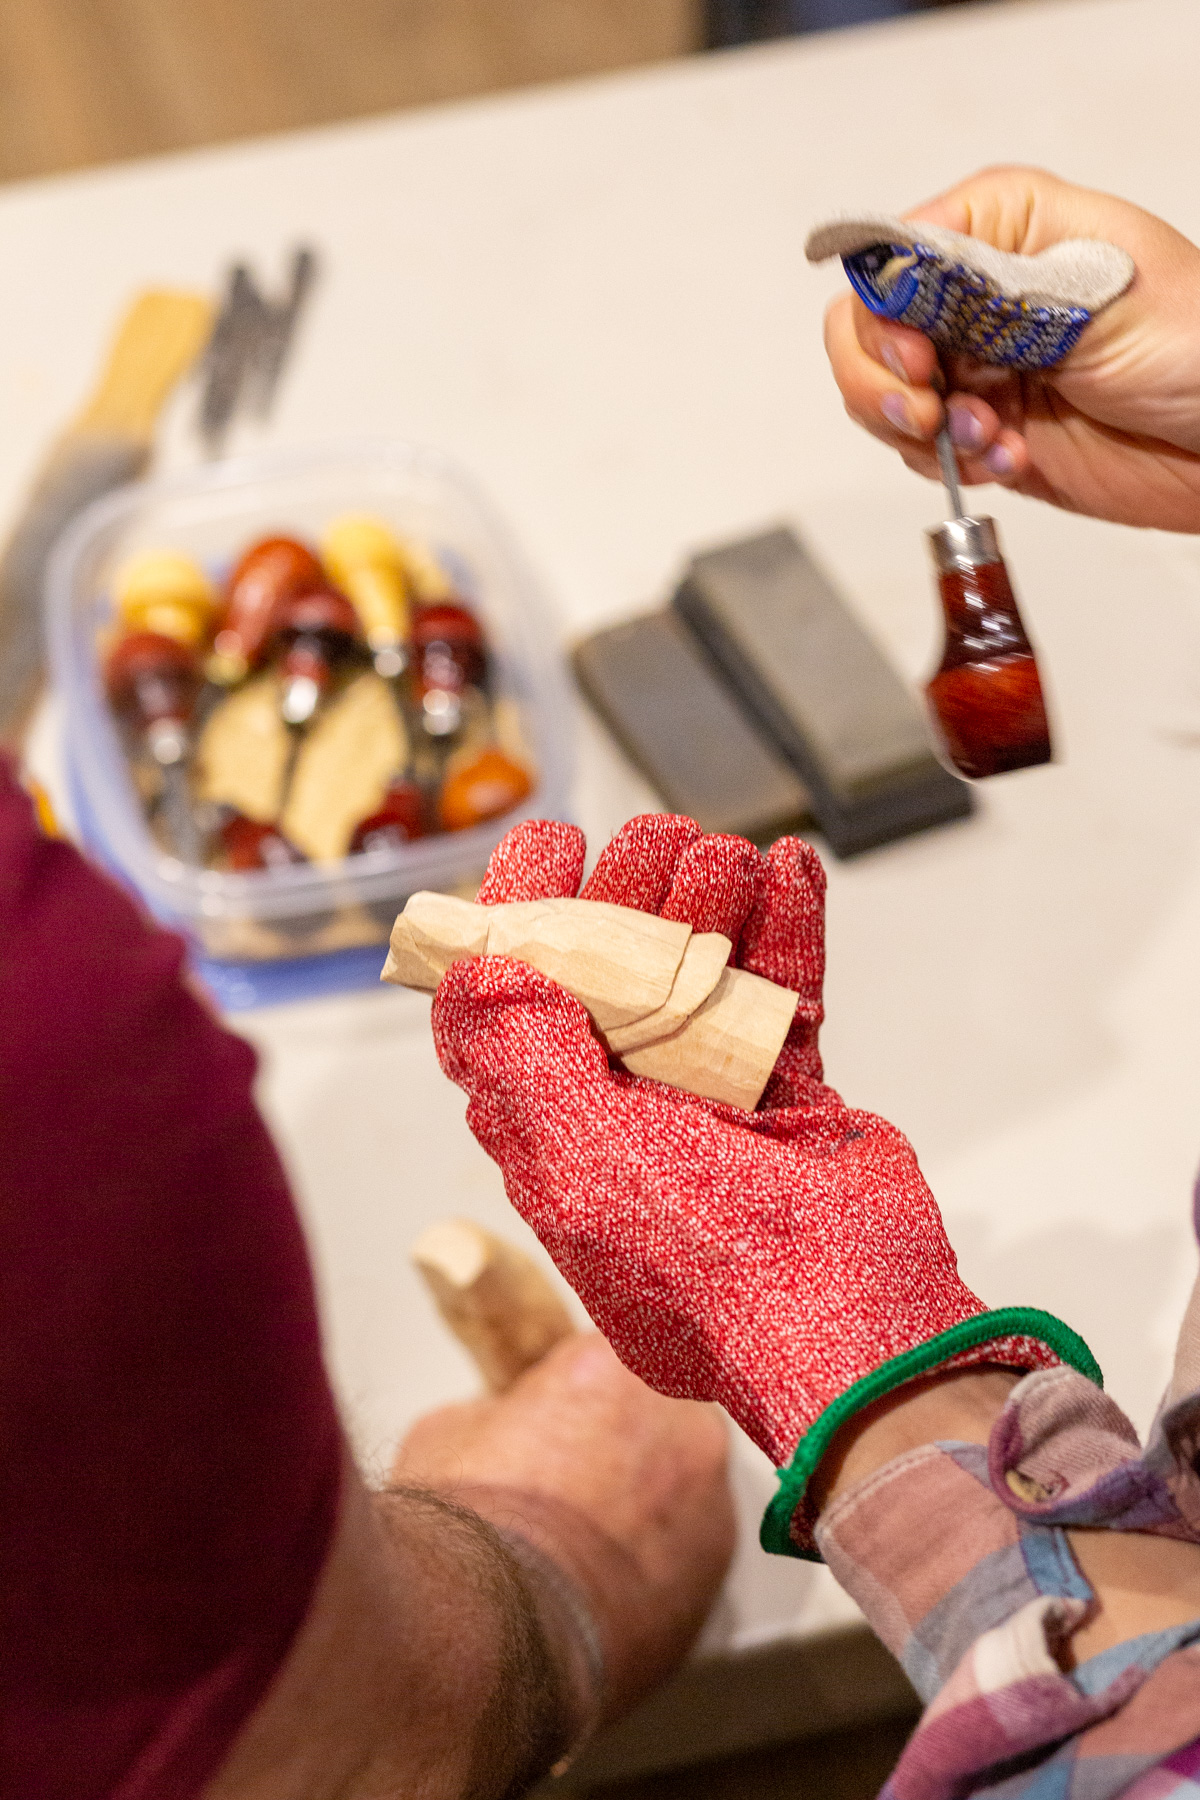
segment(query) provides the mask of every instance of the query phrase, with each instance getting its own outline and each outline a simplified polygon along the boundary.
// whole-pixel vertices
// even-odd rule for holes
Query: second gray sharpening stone
[[[808,796],[800,778],[748,717],[681,620],[668,609],[599,631],[576,647],[573,662],[581,687],[630,756],[673,810],[695,818],[704,830],[766,839],[812,819]]]
[[[789,528],[781,527],[696,556],[672,602],[752,717],[805,782],[818,823],[836,854],[846,857],[922,828],[968,815],[974,808],[969,786],[940,766],[916,700]]]

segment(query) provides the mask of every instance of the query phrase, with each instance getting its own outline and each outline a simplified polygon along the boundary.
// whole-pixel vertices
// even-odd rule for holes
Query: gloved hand
[[[664,1394],[718,1401],[779,1466],[790,1461],[763,1525],[764,1547],[815,1557],[804,1489],[837,1428],[864,1406],[905,1381],[938,1368],[986,1362],[1027,1370],[1066,1360],[1097,1380],[1100,1375],[1082,1340],[1050,1315],[1018,1307],[990,1313],[960,1280],[938,1211],[905,1138],[884,1120],[849,1107],[824,1082],[816,1038],[822,1018],[824,872],[810,845],[781,839],[766,857],[741,838],[704,836],[690,819],[649,814],[629,822],[604,851],[581,896],[655,912],[731,938],[734,963],[800,993],[795,1022],[758,1109],[749,1113],[611,1068],[581,1003],[535,970],[497,956],[452,965],[434,997],[433,1026],[441,1066],[470,1096],[467,1121],[503,1173],[508,1194],[627,1366]],[[583,868],[583,836],[571,826],[533,821],[513,830],[496,850],[478,898],[487,904],[576,894]]]

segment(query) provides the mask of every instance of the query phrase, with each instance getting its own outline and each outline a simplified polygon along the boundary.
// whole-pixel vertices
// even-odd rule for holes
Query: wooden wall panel
[[[3,0],[0,4],[0,180],[308,125],[665,59],[700,47],[702,0]]]

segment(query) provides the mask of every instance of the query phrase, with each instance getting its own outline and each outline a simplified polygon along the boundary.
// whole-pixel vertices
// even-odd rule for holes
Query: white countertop
[[[909,676],[930,666],[936,625],[921,529],[939,518],[940,496],[846,422],[820,347],[820,314],[840,275],[803,263],[807,225],[858,200],[896,210],[989,160],[1029,160],[1138,200],[1200,238],[1195,87],[1200,20],[1193,0],[1064,0],[954,12],[565,87],[16,187],[1,193],[0,502],[11,511],[42,448],[88,387],[105,336],[133,288],[152,282],[212,284],[235,252],[274,272],[291,242],[311,238],[328,264],[268,437],[277,444],[389,431],[445,446],[489,487],[544,577],[568,637],[659,600],[690,551],[783,518],[795,522]],[[991,1305],[1024,1302],[1059,1312],[1089,1339],[1118,1398],[1148,1423],[1195,1266],[1187,1200],[1200,1138],[1200,544],[1078,521],[999,494],[994,509],[1053,696],[1061,763],[983,785],[978,819],[830,868],[827,1073],[850,1099],[889,1116],[913,1137],[970,1281]],[[332,1365],[363,1453],[377,1462],[417,1410],[473,1389],[471,1368],[437,1326],[406,1262],[406,1244],[431,1218],[461,1211],[527,1242],[434,1059],[421,998],[389,991],[297,1006],[237,1021],[264,1050],[263,1097],[294,1174],[317,1256]],[[709,1641],[748,1645],[854,1616],[823,1570],[763,1557],[752,1539],[772,1478],[746,1443],[737,1457],[746,1539]],[[576,811],[594,846],[651,796],[583,714]],[[177,410],[166,459],[176,466],[197,456]]]

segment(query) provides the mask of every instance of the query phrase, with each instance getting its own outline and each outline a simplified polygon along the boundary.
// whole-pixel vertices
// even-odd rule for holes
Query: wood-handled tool
[[[559,899],[485,907],[439,893],[414,894],[395,923],[381,980],[432,992],[453,961],[487,954],[511,956],[536,968],[580,999],[609,1050],[632,1073],[749,1110],[757,1105],[784,1042],[798,1003],[798,995],[746,971],[727,966],[732,942],[720,933],[694,934],[689,925],[632,909],[579,899]]]
[[[501,1393],[576,1328],[559,1293],[532,1259],[471,1221],[450,1218],[426,1230],[411,1247],[410,1256],[424,1280],[446,1324],[472,1356],[490,1393]]]
[[[944,423],[935,442],[952,518],[928,532],[944,619],[945,637],[941,661],[925,690],[933,722],[949,762],[967,778],[981,778],[1050,761],[1053,752],[1037,662],[1000,552],[993,518],[965,515],[955,454],[948,423]]]
[[[201,355],[212,327],[213,307],[202,294],[154,289],[140,294],[123,317],[93,397],[51,450],[38,475],[0,561],[0,740],[17,741],[38,694],[44,662],[41,610],[44,570],[52,545],[73,516],[105,492],[141,474],[149,459],[157,418],[171,390]]]
[[[1069,356],[1094,317],[1127,290],[1137,271],[1128,251],[1102,240],[1071,237],[1031,255],[1002,250],[990,242],[929,223],[877,213],[833,217],[809,232],[805,255],[814,263],[838,254],[856,296],[874,315],[922,332],[943,355],[963,356],[996,370],[1035,371],[1053,368]],[[965,515],[949,421],[943,421],[936,448],[952,517],[929,533],[945,626],[942,658],[925,691],[945,760],[967,778],[978,779],[1051,761],[1051,738],[1037,662],[1022,621],[991,517]],[[944,371],[934,371],[933,386],[947,391]]]

